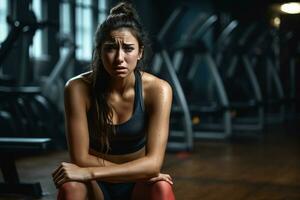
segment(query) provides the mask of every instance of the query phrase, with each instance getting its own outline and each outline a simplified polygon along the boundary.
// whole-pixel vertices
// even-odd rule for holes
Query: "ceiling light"
[[[281,11],[289,14],[299,14],[300,12],[300,3],[296,2],[289,2],[291,3],[286,3],[281,5],[280,8]]]

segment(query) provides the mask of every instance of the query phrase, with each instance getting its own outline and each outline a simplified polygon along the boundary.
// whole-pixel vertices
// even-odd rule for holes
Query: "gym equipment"
[[[232,116],[233,130],[244,131],[250,131],[254,133],[253,131],[262,131],[264,126],[264,108],[262,104],[262,96],[260,86],[254,71],[247,56],[247,52],[251,49],[251,44],[252,40],[249,37],[255,29],[255,24],[250,24],[244,25],[240,24],[236,21],[232,21],[222,32],[218,39],[214,48],[215,59],[228,96],[230,109],[234,116]]]
[[[207,45],[202,40],[202,38],[196,38],[196,35],[201,35],[205,33],[210,33],[218,19],[214,14],[205,18],[202,16],[196,17],[193,25],[174,46],[172,50],[174,51],[173,64],[183,88],[184,88],[186,98],[189,103],[189,110],[191,114],[193,122],[194,137],[198,138],[221,139],[225,139],[231,136],[232,132],[232,125],[228,99],[222,80],[212,56]]]
[[[41,197],[43,194],[40,183],[24,183],[20,182],[15,162],[16,158],[28,155],[35,155],[53,149],[61,148],[66,146],[65,141],[61,140],[65,138],[60,129],[59,123],[61,120],[58,113],[45,97],[40,94],[40,87],[27,86],[21,87],[8,87],[0,86],[0,154],[1,160],[0,165],[4,181],[5,182],[0,183],[0,194],[19,194],[28,195],[36,197]]]
[[[280,46],[280,52],[276,51],[278,57],[280,57],[281,62],[276,66],[279,66],[278,73],[279,73],[283,88],[285,92],[285,106],[286,110],[285,119],[289,120],[293,120],[300,113],[297,113],[297,102],[296,91],[297,81],[296,77],[298,72],[299,60],[300,50],[300,42],[296,31],[290,30],[284,31],[286,30],[278,30],[273,32],[276,33],[275,38],[276,49]]]
[[[63,98],[64,80],[62,80],[62,74],[69,64],[73,57],[75,49],[75,45],[68,35],[60,38],[62,46],[66,47],[67,52],[61,55],[60,59],[50,74],[49,77],[43,78],[43,82],[30,82],[30,84],[35,86],[21,85],[22,81],[17,80],[14,85],[6,82],[5,86],[0,86],[0,92],[1,100],[0,110],[4,110],[11,115],[11,120],[16,129],[5,133],[7,137],[49,137],[53,140],[52,147],[57,148],[66,147],[65,137],[63,134],[64,130],[62,122],[63,116]],[[11,33],[2,46],[0,51],[3,58],[7,55],[16,41],[25,33],[30,29],[30,39],[31,41],[36,29],[51,25],[55,25],[55,23],[47,22],[35,22],[12,21],[9,17],[8,20],[13,28]]]
[[[196,137],[204,138],[225,138],[230,137],[232,131],[237,131],[234,133],[239,133],[244,130],[252,135],[253,131],[262,131],[264,123],[264,115],[262,103],[262,97],[259,84],[251,66],[244,55],[247,49],[248,35],[253,31],[252,27],[246,29],[241,26],[238,26],[238,22],[234,20],[227,25],[221,33],[216,43],[212,42],[213,38],[208,38],[208,36],[213,34],[213,30],[218,20],[216,15],[209,15],[205,20],[195,20],[194,30],[189,30],[176,45],[176,49],[173,59],[175,68],[179,76],[183,83],[195,88],[195,91],[189,90],[191,98],[196,95],[204,97],[212,97],[215,95],[215,99],[208,99],[207,103],[215,102],[215,105],[221,105],[225,111],[223,114],[223,127],[215,123],[205,127],[210,131],[205,134],[203,133],[204,119],[196,129],[197,130]],[[199,105],[198,109],[205,108],[205,104],[199,104],[202,99],[194,99]],[[217,112],[217,106],[209,106],[216,109],[205,109],[205,111],[213,112]],[[195,114],[194,118],[201,115],[195,110],[191,115]],[[220,127],[221,132],[212,132],[212,130]],[[202,91],[207,90],[207,92],[198,93],[200,89]],[[214,87],[216,87],[217,94],[214,93]],[[200,82],[199,76],[203,80],[207,80]],[[206,77],[200,76],[206,73]],[[204,88],[206,84],[209,88]],[[201,82],[204,86],[200,86]],[[202,116],[206,116],[203,112]]]
[[[64,87],[64,80],[62,80],[62,74],[66,69],[69,65],[73,58],[75,51],[75,45],[73,41],[69,35],[64,35],[60,34],[59,42],[63,48],[65,46],[66,52],[62,53],[59,60],[53,69],[48,77],[43,77],[42,82],[34,83],[33,84],[33,80],[29,81],[27,76],[29,72],[28,71],[28,66],[20,66],[19,75],[15,81],[7,75],[1,75],[1,81],[6,84],[3,84],[8,86],[17,85],[22,86],[30,84],[37,85],[41,86],[42,94],[52,100],[53,103],[62,102],[62,91]],[[22,47],[23,51],[20,64],[29,63],[28,58],[29,60],[28,54],[29,46],[36,31],[36,30],[51,26],[56,26],[56,23],[49,21],[37,22],[34,13],[32,13],[32,19],[28,21],[13,21],[11,17],[7,16],[7,20],[11,27],[11,30],[6,39],[1,45],[0,54],[0,66],[13,48],[13,46],[21,37],[28,42],[24,42],[28,45]],[[62,111],[61,104],[59,104],[60,111],[61,109]]]
[[[31,17],[24,21],[13,20],[10,16],[7,17],[7,21],[11,28],[10,32],[5,40],[0,46],[0,66],[2,65],[8,55],[12,50],[17,41],[22,40],[22,51],[20,57],[20,65],[17,76],[14,81],[10,76],[5,78],[16,85],[24,85],[31,81],[29,74],[32,73],[29,64],[29,47],[32,42],[34,35],[37,29],[42,29],[49,26],[55,26],[55,23],[48,21],[37,22],[35,15],[33,11],[28,11]],[[0,77],[1,79],[3,75],[1,75]],[[6,82],[3,79],[2,82]]]
[[[70,67],[70,63],[75,60],[74,58],[76,47],[76,46],[73,40],[69,35],[64,35],[60,34],[60,46],[65,48],[66,51],[62,53],[61,51],[60,56],[60,57],[58,61],[48,76],[45,76],[41,78],[41,82],[38,84],[41,85],[42,94],[53,102],[54,102],[58,109],[62,112],[64,111],[63,98],[64,100],[64,87],[65,83],[64,74],[69,67]]]
[[[170,83],[173,89],[174,99],[171,112],[170,123],[170,129],[169,140],[167,145],[167,149],[171,151],[191,151],[193,148],[193,139],[192,120],[191,120],[187,102],[185,98],[183,90],[176,74],[169,54],[166,49],[165,45],[164,40],[169,32],[175,24],[179,18],[181,18],[187,10],[186,6],[182,6],[174,10],[162,28],[157,37],[156,48],[156,52],[153,61],[151,72],[156,75],[165,79]]]
[[[57,24],[49,22],[37,22],[34,14],[31,10],[31,20],[23,21],[14,21],[8,17],[7,19],[11,26],[11,31],[5,41],[1,44],[0,55],[0,66],[4,61],[8,54],[13,50],[13,46],[21,39],[22,51],[20,57],[20,68],[16,77],[14,78],[5,74],[1,74],[0,99],[0,144],[1,168],[4,180],[0,185],[0,194],[22,194],[37,197],[41,197],[43,193],[40,183],[21,183],[17,171],[14,159],[26,155],[33,155],[50,150],[57,149],[66,148],[66,143],[63,124],[63,115],[52,102],[56,103],[57,98],[50,100],[50,97],[56,97],[58,92],[53,85],[57,86],[57,80],[68,63],[72,54],[74,54],[74,44],[67,44],[70,40],[65,39],[65,44],[70,46],[70,50],[60,61],[45,82],[36,84],[32,78],[33,72],[29,63],[29,57],[28,53],[31,42],[36,30],[48,26]],[[59,87],[63,89],[64,83]]]
[[[253,68],[259,83],[261,89],[263,102],[265,109],[266,123],[278,123],[283,122],[285,114],[285,106],[284,104],[285,96],[282,84],[277,70],[278,68],[276,60],[276,55],[273,48],[274,43],[274,39],[273,30],[265,24],[257,24],[255,29],[253,38],[251,51],[248,52],[248,57]]]
[[[0,86],[0,110],[5,114],[3,118],[3,126],[0,127],[0,137],[11,137],[34,138],[39,138],[44,137],[51,138],[53,141],[50,147],[55,149],[65,147],[66,143],[63,129],[64,128],[61,122],[63,117],[61,113],[57,110],[56,106],[51,103],[48,99],[41,94],[40,87],[33,86],[13,87],[8,87]]]
[[[0,194],[21,194],[28,195],[36,197],[40,197],[43,195],[42,190],[40,183],[22,183],[20,182],[17,170],[15,163],[15,156],[27,153],[40,152],[47,150],[48,146],[52,140],[48,138],[20,138],[0,137],[0,151],[1,161],[0,165],[4,180],[4,182],[0,184]]]

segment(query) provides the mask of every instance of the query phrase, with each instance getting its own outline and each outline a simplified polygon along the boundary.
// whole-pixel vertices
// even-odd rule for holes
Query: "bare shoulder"
[[[80,74],[74,77],[73,77],[66,82],[65,87],[66,90],[88,90],[91,84],[90,78],[89,77],[91,73],[92,72],[86,72],[81,74]]]
[[[73,77],[66,82],[65,87],[65,96],[68,97],[75,98],[79,101],[85,101],[86,104],[89,104],[90,97],[90,93],[91,83],[89,76],[90,76],[91,72],[86,72]]]
[[[144,99],[146,104],[151,104],[152,101],[158,101],[158,99],[163,100],[171,100],[172,98],[172,89],[169,83],[166,81],[155,76],[151,74],[146,72],[142,72],[142,78],[143,82],[144,94],[145,99]]]

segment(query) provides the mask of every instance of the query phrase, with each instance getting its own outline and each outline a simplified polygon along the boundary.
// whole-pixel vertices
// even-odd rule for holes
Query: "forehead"
[[[106,41],[115,42],[129,43],[134,44],[138,44],[138,40],[137,39],[132,33],[130,29],[126,28],[119,28],[121,29],[112,30],[109,34],[108,39],[107,37]]]

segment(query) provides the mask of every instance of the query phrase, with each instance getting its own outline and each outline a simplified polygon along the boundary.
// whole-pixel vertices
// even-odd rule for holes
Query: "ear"
[[[142,46],[139,51],[138,60],[140,60],[143,56],[144,51],[144,47]]]

